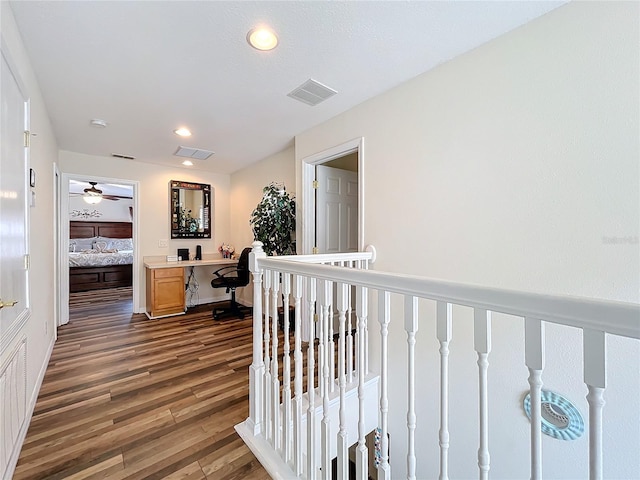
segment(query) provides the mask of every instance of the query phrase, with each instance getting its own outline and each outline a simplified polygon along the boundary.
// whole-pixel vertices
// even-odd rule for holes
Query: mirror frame
[[[191,182],[187,182],[170,180],[170,220],[171,238],[175,239],[179,238],[183,239],[194,238],[211,238],[211,228],[212,220],[211,210],[212,190],[211,185]],[[180,190],[197,190],[202,191],[204,225],[202,231],[190,232],[178,229],[178,219],[180,211]]]

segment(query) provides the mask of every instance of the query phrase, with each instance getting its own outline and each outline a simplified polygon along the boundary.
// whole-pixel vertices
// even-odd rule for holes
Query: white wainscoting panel
[[[26,338],[23,338],[0,368],[0,478],[5,478],[9,461],[16,454],[15,449],[19,448],[18,441],[20,431],[26,417]]]

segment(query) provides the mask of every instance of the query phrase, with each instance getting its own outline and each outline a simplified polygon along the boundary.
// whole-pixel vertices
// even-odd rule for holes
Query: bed
[[[70,292],[77,292],[111,288],[131,286],[132,282],[133,249],[132,240],[132,224],[128,222],[92,222],[70,221],[69,257],[69,282]]]

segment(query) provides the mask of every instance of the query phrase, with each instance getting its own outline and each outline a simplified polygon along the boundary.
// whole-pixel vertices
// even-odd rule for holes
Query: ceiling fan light
[[[83,195],[83,199],[86,203],[91,205],[95,205],[101,202],[102,200],[102,196],[100,195],[89,194],[87,193],[87,194]]]

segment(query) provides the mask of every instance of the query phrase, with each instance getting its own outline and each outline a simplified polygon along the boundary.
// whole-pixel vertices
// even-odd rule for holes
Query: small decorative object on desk
[[[218,249],[221,253],[223,258],[232,258],[232,256],[235,250],[233,246],[225,243],[223,243]]]

